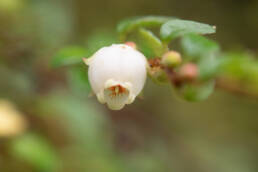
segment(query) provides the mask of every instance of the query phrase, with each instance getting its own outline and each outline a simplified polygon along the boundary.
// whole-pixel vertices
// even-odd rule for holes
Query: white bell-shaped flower
[[[147,61],[144,55],[138,51],[129,46],[122,44],[114,44],[113,46],[107,47],[102,48],[95,53],[91,58],[85,60],[85,62],[89,67],[88,75],[91,86],[98,99],[102,104],[107,103],[108,107],[113,110],[119,110],[123,108],[125,104],[131,104],[134,100],[136,96],[140,93],[144,86],[146,78],[147,72]]]

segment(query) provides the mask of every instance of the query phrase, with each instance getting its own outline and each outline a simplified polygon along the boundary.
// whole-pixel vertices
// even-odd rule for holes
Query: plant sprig
[[[178,94],[185,99],[191,101],[197,101],[206,99],[212,93],[216,86],[229,90],[241,93],[252,95],[258,95],[258,61],[253,59],[249,54],[243,53],[226,53],[222,52],[218,43],[202,35],[211,34],[216,33],[216,27],[211,25],[193,21],[179,19],[174,17],[154,16],[146,16],[142,17],[137,17],[126,19],[120,22],[117,27],[118,37],[120,38],[120,42],[124,43],[128,41],[132,41],[136,43],[138,50],[142,52],[147,58],[150,64],[148,75],[157,83],[171,83]],[[72,47],[60,51],[53,60],[52,64],[55,66],[61,66],[74,65],[73,68],[76,68],[76,64],[82,63],[82,57],[88,57],[91,51],[90,49],[76,47]],[[177,42],[173,41],[178,38],[180,50],[175,53],[175,50],[171,49]],[[173,54],[178,54],[182,60],[176,61],[179,57],[173,57]],[[117,42],[111,39],[114,42],[104,42],[108,45]],[[167,54],[172,51],[171,55]]]

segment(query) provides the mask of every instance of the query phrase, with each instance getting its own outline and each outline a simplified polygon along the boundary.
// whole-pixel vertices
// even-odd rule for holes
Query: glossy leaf
[[[141,40],[141,42],[146,46],[152,51],[151,56],[154,57],[159,57],[164,53],[165,49],[162,43],[159,38],[158,38],[150,31],[145,29],[141,29],[140,28],[139,33]]]
[[[155,16],[148,16],[144,17],[137,17],[131,18],[124,20],[118,24],[117,29],[118,32],[123,42],[126,37],[128,33],[132,32],[132,31],[141,27],[159,27],[166,22],[172,19],[173,19],[173,17]]]
[[[218,52],[220,48],[218,44],[215,42],[204,37],[200,35],[194,34],[187,34],[189,35],[185,35],[181,41],[181,44],[183,51],[186,56],[193,57],[199,57],[209,55],[209,54]]]
[[[73,47],[69,47],[61,49],[53,58],[52,61],[52,66],[54,67],[58,67],[72,65],[83,63],[82,59],[83,57],[87,57],[89,56],[89,52],[84,48],[83,47],[71,46]]]
[[[201,34],[210,34],[215,33],[215,27],[210,25],[192,21],[175,19],[176,20],[171,20],[162,25],[160,32],[160,33],[162,40],[169,42],[169,41],[178,37],[183,36],[190,33]]]
[[[187,34],[189,35],[185,35],[181,41],[181,45],[184,53],[190,60],[194,60],[198,64],[199,70],[199,79],[202,80],[208,80],[212,78],[217,74],[221,60],[222,59],[218,58],[219,54],[218,53],[220,48],[219,48],[218,44],[213,41],[206,38],[200,35],[194,34]]]

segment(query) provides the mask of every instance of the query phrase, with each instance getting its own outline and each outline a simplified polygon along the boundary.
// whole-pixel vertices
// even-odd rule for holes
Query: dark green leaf
[[[166,22],[172,19],[173,19],[173,17],[155,16],[148,16],[144,17],[135,17],[124,20],[118,24],[117,29],[118,32],[122,40],[124,41],[128,33],[132,32],[132,31],[141,27],[159,27]]]
[[[192,57],[199,57],[208,55],[212,53],[218,52],[220,48],[219,49],[219,45],[215,42],[204,37],[200,35],[194,34],[187,34],[189,35],[185,35],[181,41],[181,45],[185,54],[186,55]]]
[[[215,27],[210,25],[196,22],[192,21],[175,19],[176,20],[171,20],[162,25],[160,32],[160,33],[162,40],[167,41],[167,42],[178,37],[183,36],[190,33],[201,34],[208,34],[215,33]]]
[[[53,57],[52,62],[52,66],[55,67],[59,67],[64,66],[73,65],[81,63],[83,63],[82,58],[84,57],[88,57],[89,55],[89,53],[85,48],[81,47],[73,46],[71,47],[67,47],[62,49]]]
[[[152,51],[150,55],[150,56],[155,57],[159,57],[164,53],[165,49],[161,41],[150,31],[142,28],[142,29],[139,30],[139,34],[141,39],[141,42]]]

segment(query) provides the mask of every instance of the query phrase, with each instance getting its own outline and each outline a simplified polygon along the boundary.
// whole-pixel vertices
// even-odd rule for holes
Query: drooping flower
[[[136,96],[140,93],[144,86],[146,78],[147,72],[147,67],[148,63],[144,55],[131,47],[124,44],[114,44],[111,46],[102,48],[95,53],[91,58],[85,60],[85,62],[89,67],[88,75],[91,86],[98,99],[102,104],[107,103],[108,107],[113,110],[119,110],[123,108],[125,104],[131,104],[134,100]]]

